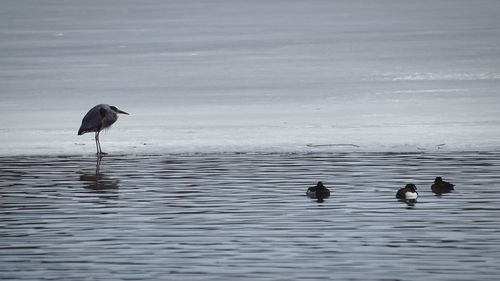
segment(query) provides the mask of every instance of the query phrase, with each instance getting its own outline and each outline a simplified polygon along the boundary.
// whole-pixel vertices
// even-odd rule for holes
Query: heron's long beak
[[[123,114],[129,115],[130,114],[126,112],[118,109],[117,112]]]

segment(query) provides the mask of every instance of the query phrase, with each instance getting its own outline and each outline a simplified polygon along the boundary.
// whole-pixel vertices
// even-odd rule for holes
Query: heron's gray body
[[[118,114],[110,108],[110,106],[106,104],[99,104],[92,108],[88,112],[84,117],[80,128],[77,135],[81,135],[90,132],[97,132],[109,127],[116,122],[118,118]]]
[[[82,121],[82,123],[78,131],[78,136],[90,132],[95,132],[95,137],[97,150],[97,154],[104,154],[101,149],[99,139],[99,133],[101,130],[109,127],[117,121],[118,117],[118,113],[127,114],[126,112],[120,110],[114,106],[111,106],[107,104],[99,104],[94,107],[87,112]]]

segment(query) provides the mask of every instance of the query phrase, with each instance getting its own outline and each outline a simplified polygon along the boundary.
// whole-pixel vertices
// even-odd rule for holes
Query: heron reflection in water
[[[113,189],[117,189],[119,185],[119,180],[110,178],[101,172],[100,168],[101,164],[101,161],[103,157],[101,154],[96,157],[96,166],[95,173],[85,173],[80,176],[80,180],[87,184],[86,188],[97,190]]]

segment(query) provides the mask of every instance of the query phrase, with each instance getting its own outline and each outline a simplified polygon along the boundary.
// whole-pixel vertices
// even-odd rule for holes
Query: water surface
[[[232,153],[222,154],[124,155],[103,157],[98,168],[95,157],[65,156],[44,156],[0,157],[0,278],[7,280],[100,280],[104,279],[239,280],[317,280],[326,279],[351,280],[496,280],[500,272],[500,238],[499,153],[464,153],[433,154],[347,153],[324,154]],[[420,196],[417,203],[412,206],[394,199],[396,190],[409,182],[416,183]],[[332,196],[321,203],[305,196],[306,188],[321,179],[332,191]],[[433,179],[437,174],[456,184],[456,192],[439,196],[432,195],[430,188]]]

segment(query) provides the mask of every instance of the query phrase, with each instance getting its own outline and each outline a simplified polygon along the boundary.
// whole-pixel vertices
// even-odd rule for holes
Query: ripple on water
[[[158,279],[170,275],[182,280],[241,279],[261,280],[278,279],[365,279],[369,275],[371,279],[494,280],[500,273],[500,236],[499,153],[463,153],[420,154],[361,153],[333,154],[211,154],[132,156],[108,156],[98,159],[91,157],[0,157],[0,238],[0,278],[12,280],[64,279],[69,280],[106,279]],[[393,198],[396,190],[410,182],[416,183],[420,195],[416,204],[410,206]],[[306,188],[320,180],[332,190],[332,196],[320,203],[305,196]],[[456,184],[456,192],[436,197],[430,190],[433,178],[440,175]]]

